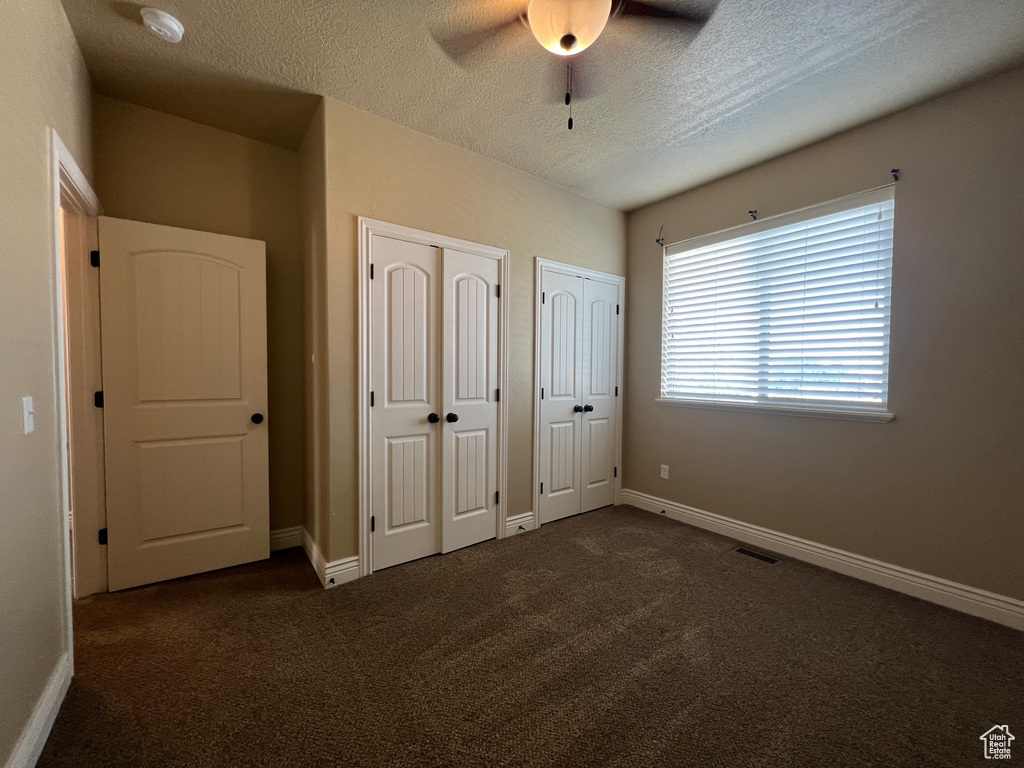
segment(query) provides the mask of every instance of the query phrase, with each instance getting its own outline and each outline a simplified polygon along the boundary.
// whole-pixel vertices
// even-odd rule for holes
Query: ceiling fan
[[[434,34],[434,39],[449,58],[457,64],[461,64],[488,45],[528,29],[539,44],[552,53],[567,59],[565,104],[570,107],[569,130],[574,126],[571,113],[573,86],[579,61],[573,58],[591,46],[603,32],[609,22],[621,18],[631,18],[637,20],[700,29],[707,21],[710,15],[702,11],[675,9],[636,0],[529,0],[526,11],[495,25],[449,35]]]

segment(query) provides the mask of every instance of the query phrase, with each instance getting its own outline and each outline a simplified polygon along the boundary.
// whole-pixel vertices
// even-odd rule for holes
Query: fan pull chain
[[[572,90],[572,68],[571,64],[567,64],[567,89],[565,98],[565,102],[569,107],[568,131],[573,129],[572,106],[571,100]]]

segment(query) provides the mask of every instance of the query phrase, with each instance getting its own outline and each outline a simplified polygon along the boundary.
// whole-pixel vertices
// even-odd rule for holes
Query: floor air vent
[[[775,564],[779,562],[778,558],[773,557],[763,553],[748,549],[744,547],[738,547],[732,551],[770,564]]]

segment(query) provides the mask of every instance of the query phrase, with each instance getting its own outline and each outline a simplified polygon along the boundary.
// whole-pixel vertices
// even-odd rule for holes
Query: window
[[[777,410],[799,414],[888,420],[887,403],[892,243],[894,208],[893,187],[890,186],[665,247],[661,403],[760,410]]]

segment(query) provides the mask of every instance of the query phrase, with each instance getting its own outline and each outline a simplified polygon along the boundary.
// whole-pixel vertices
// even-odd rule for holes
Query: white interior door
[[[540,413],[540,479],[539,513],[541,524],[581,512],[581,443],[583,319],[584,294],[582,277],[544,270],[542,274],[541,336],[540,345],[541,392]]]
[[[499,261],[446,248],[443,253],[443,360],[442,467],[443,551],[447,552],[492,538],[496,535],[497,509],[498,381],[499,337]]]
[[[617,414],[616,400],[618,349],[618,285],[586,277],[583,292],[583,329],[582,384],[584,410],[582,416],[582,486],[582,512],[613,504],[615,500]]]
[[[109,589],[115,590],[257,560],[269,556],[268,439],[264,416],[267,404],[265,284],[265,245],[257,241],[103,217],[99,219],[103,383],[106,460]]]
[[[441,524],[439,514],[439,451],[442,426],[437,419],[442,411],[439,376],[438,291],[439,249],[374,234],[372,241],[374,277],[371,283],[371,436],[373,569],[384,568],[441,551]]]

